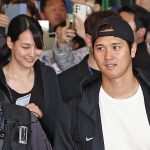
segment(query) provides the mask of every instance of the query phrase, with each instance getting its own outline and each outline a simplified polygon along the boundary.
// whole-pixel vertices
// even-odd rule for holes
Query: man
[[[42,19],[47,20],[50,22],[51,26],[53,29],[62,23],[66,20],[66,12],[67,14],[66,6],[64,0],[42,0],[41,3],[41,13]]]
[[[150,124],[150,82],[146,78],[143,73],[137,70],[133,72],[132,63],[132,58],[135,57],[136,49],[136,44],[134,41],[133,31],[127,22],[118,17],[111,16],[106,18],[99,22],[99,27],[97,28],[96,37],[93,41],[94,48],[93,53],[98,66],[103,76],[97,79],[91,78],[82,83],[80,93],[74,99],[77,103],[77,104],[65,107],[65,110],[61,112],[62,118],[57,130],[56,135],[54,150],[60,149],[63,150],[74,150],[72,149],[89,150],[137,150],[150,149]]]

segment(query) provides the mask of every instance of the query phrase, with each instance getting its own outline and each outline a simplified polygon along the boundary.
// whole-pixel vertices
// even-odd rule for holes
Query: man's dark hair
[[[85,28],[85,33],[89,34],[90,36],[91,34],[92,39],[95,39],[97,27],[98,27],[98,22],[107,17],[112,16],[119,16],[118,14],[112,11],[101,11],[99,12],[95,12],[88,16],[87,19],[86,19],[84,24]]]
[[[45,7],[46,7],[48,0],[42,0],[40,3],[40,11],[43,12]],[[61,0],[64,2],[65,6],[66,4],[64,0]]]
[[[40,4],[40,10],[42,13],[46,5],[48,0],[42,0]]]
[[[136,11],[134,7],[131,5],[123,5],[118,11],[119,13],[124,12],[133,13],[131,14],[136,15]]]

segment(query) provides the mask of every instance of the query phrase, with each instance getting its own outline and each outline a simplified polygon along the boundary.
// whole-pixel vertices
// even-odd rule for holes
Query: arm
[[[70,44],[70,42],[65,42],[67,41],[71,41],[72,38],[69,39],[68,36],[70,37],[74,37],[73,32],[71,29],[67,29],[66,27],[64,28],[62,28],[62,30],[57,32],[57,44],[56,42],[53,48],[53,53],[54,61],[58,66],[61,70],[62,71],[63,71],[79,63],[87,53],[86,53],[82,56],[83,55],[78,55],[80,54],[80,50],[74,51],[73,50]],[[75,26],[76,32],[80,37],[84,38],[85,35],[84,26],[83,22],[78,18],[76,18],[75,21]],[[66,32],[65,30],[66,28]],[[63,35],[65,36],[62,36]]]

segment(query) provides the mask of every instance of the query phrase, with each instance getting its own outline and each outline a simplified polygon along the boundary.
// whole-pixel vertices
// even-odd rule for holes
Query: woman
[[[0,62],[3,59],[5,59],[2,52],[1,53],[1,49],[5,49],[4,48],[6,49],[6,36],[5,29],[8,25],[11,18],[8,18],[11,16],[7,16],[5,13],[6,9],[5,11],[5,5],[14,4],[18,4],[18,5],[22,3],[25,3],[27,6],[27,12],[26,14],[35,18],[38,20],[40,20],[41,19],[39,11],[36,7],[35,3],[31,0],[6,0],[4,1],[2,0],[0,6]]]
[[[12,19],[10,23],[8,28],[7,39],[7,45],[11,52],[9,57],[2,67],[0,74],[0,89],[3,90],[3,94],[0,94],[1,98],[9,100],[12,103],[26,107],[38,117],[51,143],[53,143],[54,132],[55,126],[55,122],[57,115],[57,109],[59,105],[60,99],[60,93],[56,76],[55,71],[49,67],[44,65],[38,60],[42,52],[43,44],[43,33],[41,28],[38,22],[32,17],[25,15],[19,15]]]

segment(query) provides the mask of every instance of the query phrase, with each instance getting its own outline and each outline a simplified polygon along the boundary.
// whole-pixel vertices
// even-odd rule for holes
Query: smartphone
[[[72,13],[68,13],[67,15],[66,22],[66,26],[71,29],[74,29],[74,15]]]
[[[82,4],[74,4],[73,7],[73,13],[75,13],[82,21],[86,21],[85,20],[87,16],[86,11],[87,13],[86,8],[87,8],[86,5]]]
[[[19,3],[21,4],[9,4],[5,5],[5,9],[4,7],[5,12],[4,13],[9,17],[9,21],[13,20],[11,19],[20,14],[26,14],[27,12],[27,4],[23,3]],[[7,33],[7,28],[6,26],[5,32]]]
[[[20,14],[26,14],[27,12],[27,4],[23,3],[19,3],[21,4],[11,4],[5,5],[5,14],[9,17],[9,21],[10,20],[16,16]]]

